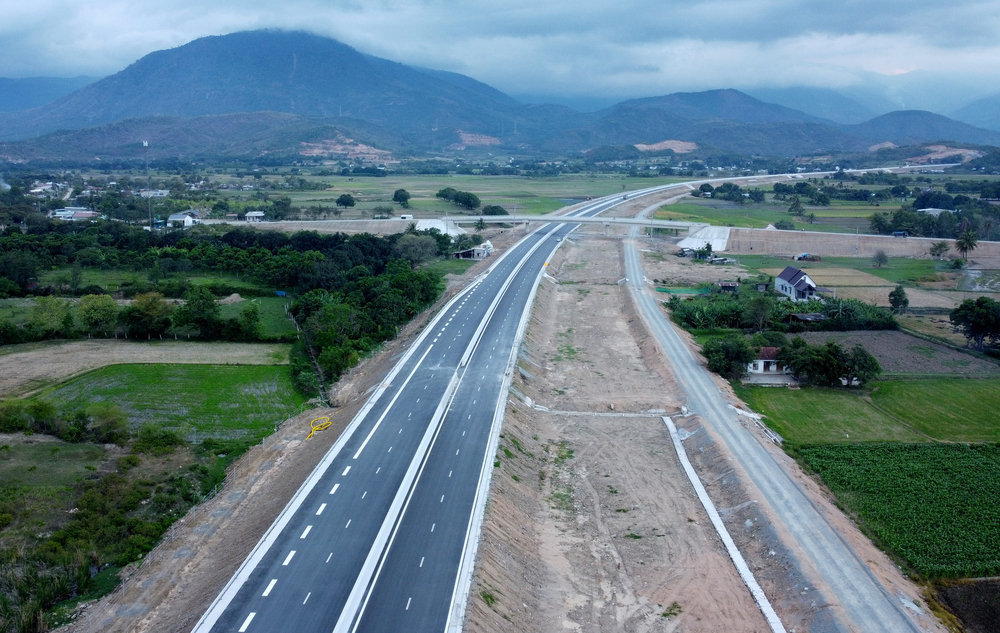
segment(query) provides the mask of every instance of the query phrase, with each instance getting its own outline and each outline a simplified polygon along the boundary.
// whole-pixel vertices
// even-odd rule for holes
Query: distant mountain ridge
[[[158,147],[184,154],[254,155],[264,152],[293,152],[297,143],[313,143],[322,131],[347,137],[364,135],[367,144],[410,154],[449,151],[468,145],[467,138],[502,151],[572,155],[598,146],[647,144],[676,139],[742,154],[787,155],[832,151],[863,151],[874,144],[943,141],[1000,145],[1000,133],[984,130],[931,113],[912,111],[891,113],[849,126],[729,89],[681,93],[625,101],[595,113],[582,113],[560,105],[527,105],[486,84],[457,73],[413,67],[360,52],[335,40],[303,32],[253,31],[198,39],[179,47],[150,53],[121,71],[32,110],[0,114],[0,141],[50,134],[27,143],[6,143],[2,152],[11,159],[57,157],[62,148],[87,156],[87,143],[95,143],[93,155],[135,152],[136,135],[172,130],[189,144],[165,138]]]

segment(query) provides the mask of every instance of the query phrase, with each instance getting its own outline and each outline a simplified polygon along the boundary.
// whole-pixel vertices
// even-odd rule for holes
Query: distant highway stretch
[[[516,338],[542,270],[561,239],[574,228],[574,224],[546,224],[501,255],[488,272],[451,300],[424,330],[299,491],[194,629],[195,633],[254,632],[440,631],[460,627],[479,530],[472,521],[484,504],[505,403]],[[621,202],[620,195],[590,203],[570,215],[592,216]]]
[[[407,631],[415,633],[461,630],[482,516],[518,338],[523,329],[539,277],[560,240],[576,227],[572,217],[591,217],[623,202],[621,194],[590,202],[565,216],[566,223],[547,223],[504,252],[485,274],[450,300],[413,343],[296,494],[193,629],[193,633],[296,631],[302,633]],[[689,190],[692,183],[679,183],[630,192],[627,199],[663,192]]]

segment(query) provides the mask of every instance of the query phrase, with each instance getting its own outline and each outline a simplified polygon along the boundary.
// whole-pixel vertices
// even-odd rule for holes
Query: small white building
[[[775,290],[787,296],[794,301],[808,301],[814,298],[819,289],[815,282],[804,272],[797,268],[788,265],[775,279]]]
[[[783,363],[776,359],[780,348],[774,347],[761,347],[756,359],[748,364],[747,371],[750,374],[791,374],[790,368],[785,367]]]
[[[262,211],[250,211],[245,214],[245,222],[263,222],[265,219],[265,213]]]

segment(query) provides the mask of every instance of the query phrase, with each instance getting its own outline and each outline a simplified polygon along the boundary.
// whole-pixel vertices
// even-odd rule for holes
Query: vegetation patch
[[[271,433],[275,425],[297,413],[305,398],[293,389],[286,368],[270,366],[163,365],[119,365],[99,369],[43,392],[37,399],[53,403],[61,410],[84,409],[92,403],[113,403],[124,411],[132,429],[137,430],[147,424],[174,430],[191,441],[207,437],[246,440],[252,444]]]
[[[799,447],[797,452],[807,466],[819,474],[843,506],[856,516],[860,526],[879,544],[919,576],[933,578],[997,576],[1000,571],[1000,447],[993,445],[882,443],[813,445]]]

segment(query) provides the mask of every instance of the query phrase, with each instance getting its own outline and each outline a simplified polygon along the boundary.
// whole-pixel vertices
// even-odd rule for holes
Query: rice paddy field
[[[39,393],[37,398],[51,402],[62,409],[79,409],[96,402],[110,402],[118,405],[125,413],[133,429],[149,424],[178,431],[189,441],[198,441],[205,438],[258,440],[271,433],[277,424],[298,413],[306,399],[292,389],[287,367],[277,366],[171,365],[167,364],[136,365],[132,364],[101,368]]]

